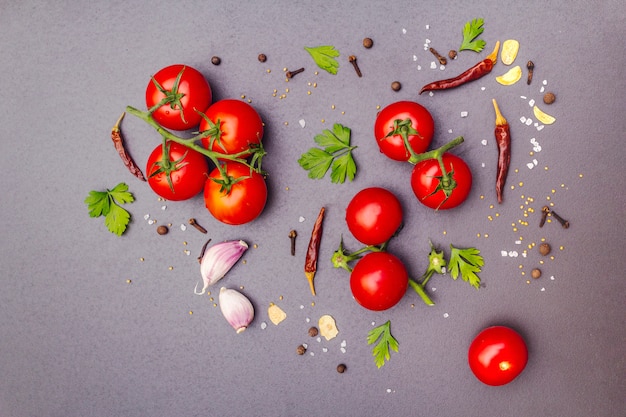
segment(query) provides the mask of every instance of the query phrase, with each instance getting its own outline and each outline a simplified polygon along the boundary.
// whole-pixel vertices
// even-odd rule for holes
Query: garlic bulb
[[[207,288],[223,278],[228,271],[234,266],[248,248],[247,243],[242,240],[235,240],[231,241],[227,241],[216,244],[206,250],[203,255],[200,262],[200,270],[204,285],[201,291],[197,292],[197,284],[194,290],[195,294],[200,295],[204,294]]]
[[[248,298],[237,290],[221,287],[219,295],[219,304],[223,315],[230,325],[239,333],[243,332],[253,320],[254,316],[254,309],[252,304]]]

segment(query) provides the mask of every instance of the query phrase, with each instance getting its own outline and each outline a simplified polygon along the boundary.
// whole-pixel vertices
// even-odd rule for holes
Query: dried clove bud
[[[528,73],[527,84],[528,85],[530,85],[532,81],[534,69],[534,64],[533,62],[529,60],[527,64]]]

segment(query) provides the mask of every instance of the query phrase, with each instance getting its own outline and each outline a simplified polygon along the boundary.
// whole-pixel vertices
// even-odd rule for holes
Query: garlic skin
[[[222,314],[230,325],[239,333],[243,332],[254,319],[254,307],[248,298],[237,290],[221,287],[219,295],[219,303]]]
[[[197,295],[203,295],[207,288],[222,279],[226,274],[237,262],[248,248],[248,244],[242,240],[233,240],[219,243],[212,246],[205,251],[200,262],[200,270],[204,285],[200,292],[197,291],[198,284],[193,292]]]

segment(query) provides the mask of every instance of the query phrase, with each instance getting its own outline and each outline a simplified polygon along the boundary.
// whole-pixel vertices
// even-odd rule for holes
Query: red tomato
[[[264,209],[267,198],[267,187],[263,176],[245,165],[238,162],[226,162],[226,175],[235,179],[244,178],[230,186],[230,191],[222,188],[222,184],[216,182],[212,179],[224,180],[218,168],[213,169],[206,181],[204,192],[205,205],[209,211],[217,220],[230,225],[239,225],[247,223],[257,218]]]
[[[525,368],[528,358],[527,346],[523,338],[511,328],[503,326],[493,326],[485,329],[478,334],[469,347],[468,358],[470,369],[480,381],[488,385],[495,386],[505,385],[515,379]]]
[[[200,153],[175,142],[168,141],[166,150],[169,156],[163,164],[163,146],[161,145],[155,148],[149,157],[147,163],[148,183],[154,192],[161,197],[168,200],[177,201],[189,199],[202,191],[208,172],[208,165],[204,156]],[[167,180],[169,176],[171,183]]]
[[[401,205],[396,196],[391,192],[383,188],[377,187],[371,187],[359,191],[352,199],[348,205],[346,211],[346,220],[348,228],[357,240],[367,245],[378,245],[383,243],[390,239],[399,228],[402,223],[403,217],[403,213]]]
[[[447,173],[451,176],[451,180],[447,186],[442,179],[442,172],[439,163],[436,159],[430,159],[417,163],[412,171],[411,180],[411,186],[415,195],[420,202],[426,206],[435,209],[448,209],[456,207],[465,201],[470,192],[472,184],[472,175],[470,169],[463,159],[449,153],[444,153],[442,157],[443,163]],[[446,199],[446,187],[449,193]]]
[[[426,108],[417,103],[409,101],[400,101],[391,104],[381,110],[376,119],[374,129],[374,134],[381,152],[391,159],[399,161],[408,161],[411,156],[405,145],[403,138],[399,133],[403,130],[407,130],[407,137],[410,146],[416,154],[422,153],[427,151],[432,139],[434,130],[434,122],[432,116]],[[387,135],[394,131],[397,132],[388,137]]]
[[[203,118],[200,124],[200,132],[211,130],[211,136],[202,139],[202,143],[205,148],[218,152],[231,155],[237,153],[248,150],[251,145],[255,145],[260,143],[262,139],[264,131],[263,123],[259,115],[253,107],[243,101],[230,99],[217,101],[206,110],[205,114],[212,123]],[[243,157],[248,156],[244,154]]]
[[[350,285],[353,296],[360,305],[369,310],[380,311],[388,309],[396,305],[402,298],[406,292],[408,285],[408,274],[402,261],[392,254],[385,252],[370,252],[357,262],[350,276]]]
[[[163,68],[156,73],[146,87],[146,104],[148,109],[162,103],[152,114],[155,120],[165,128],[175,130],[185,130],[197,127],[202,117],[198,112],[205,111],[212,101],[212,93],[209,83],[199,71],[191,67],[178,64]]]

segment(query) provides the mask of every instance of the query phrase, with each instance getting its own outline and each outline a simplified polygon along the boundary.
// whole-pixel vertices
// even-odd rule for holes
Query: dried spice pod
[[[510,164],[511,154],[511,138],[509,125],[507,121],[502,115],[495,99],[492,100],[496,116],[496,121],[495,134],[498,151],[498,160],[496,180],[496,190],[498,203],[502,203],[503,199],[503,192]]]
[[[314,225],[306,255],[304,271],[305,271],[305,275],[309,283],[312,295],[316,295],[314,284],[314,279],[316,271],[318,255],[322,236],[322,226],[325,210],[322,206]]]
[[[121,133],[120,125],[122,120],[125,115],[125,111],[119,118],[113,127],[111,131],[111,138],[118,153],[127,169],[136,177],[142,181],[146,181],[145,177],[141,170],[126,150],[123,137]]]

